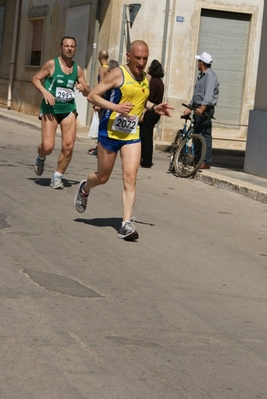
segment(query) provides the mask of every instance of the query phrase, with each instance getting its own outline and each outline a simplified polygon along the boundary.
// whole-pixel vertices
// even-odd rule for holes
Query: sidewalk
[[[252,199],[265,203],[267,203],[267,179],[252,175],[243,172],[244,158],[245,154],[242,152],[235,152],[213,149],[213,163],[210,170],[204,170],[198,173],[194,178],[201,181],[204,183],[239,193]],[[36,116],[27,115],[14,111],[3,108],[0,108],[0,118],[8,120],[33,127],[40,130],[40,122]],[[92,140],[87,137],[88,132],[88,128],[80,127],[77,131],[77,140],[92,143]],[[156,143],[156,149],[160,151],[160,145]],[[93,145],[96,144],[94,140]],[[59,133],[60,129],[56,132]]]

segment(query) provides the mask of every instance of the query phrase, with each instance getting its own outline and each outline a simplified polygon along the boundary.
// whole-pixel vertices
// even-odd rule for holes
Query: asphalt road
[[[1,268],[0,291],[0,338],[1,348],[0,399],[260,399],[267,398],[267,205],[228,191],[222,190],[191,179],[180,179],[166,173],[168,166],[168,155],[160,152],[155,153],[153,169],[140,169],[137,186],[138,195],[135,209],[136,227],[140,236],[138,242],[126,242],[117,238],[117,230],[120,224],[122,183],[119,158],[109,182],[91,192],[88,207],[84,214],[78,214],[72,204],[79,182],[96,168],[96,158],[87,154],[88,145],[77,141],[73,158],[65,177],[65,189],[61,191],[51,189],[49,185],[61,144],[58,138],[54,153],[48,157],[44,174],[39,179],[32,170],[40,135],[37,130],[11,122],[0,120],[1,139],[0,150],[1,179],[0,192],[0,262]]]

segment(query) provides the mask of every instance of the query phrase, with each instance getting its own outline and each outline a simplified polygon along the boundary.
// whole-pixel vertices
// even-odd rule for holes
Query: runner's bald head
[[[147,43],[142,40],[136,40],[132,42],[129,47],[129,52],[132,52],[135,48],[140,47],[146,47],[148,51],[148,47]]]
[[[109,58],[108,51],[104,49],[103,49],[99,51],[98,56],[100,59],[104,59],[107,60]]]

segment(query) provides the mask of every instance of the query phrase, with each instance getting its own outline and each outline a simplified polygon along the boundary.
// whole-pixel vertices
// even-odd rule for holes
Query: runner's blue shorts
[[[141,140],[140,138],[135,140],[120,140],[114,139],[107,137],[103,137],[99,136],[98,140],[104,148],[112,152],[117,152],[125,145],[133,144],[141,142]]]

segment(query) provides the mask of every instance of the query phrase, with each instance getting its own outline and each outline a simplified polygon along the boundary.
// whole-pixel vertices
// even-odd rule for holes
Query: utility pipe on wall
[[[15,17],[14,29],[13,36],[12,52],[11,59],[10,77],[9,79],[8,92],[7,107],[9,110],[11,109],[12,95],[13,82],[14,76],[14,72],[16,56],[16,49],[18,37],[18,30],[19,18],[20,4],[20,0],[17,0],[16,4]]]
[[[165,62],[166,52],[167,42],[168,24],[169,16],[170,0],[166,0],[165,13],[164,29],[163,36],[162,54],[161,59],[161,63],[163,66],[164,69],[165,67]]]

